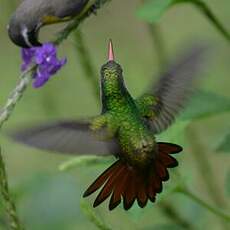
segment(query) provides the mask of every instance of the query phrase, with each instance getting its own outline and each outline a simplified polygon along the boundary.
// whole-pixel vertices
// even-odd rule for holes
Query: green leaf
[[[154,23],[154,22],[158,21],[165,11],[173,4],[175,0],[149,0],[151,1],[146,1],[146,3],[138,10],[137,15],[142,19],[150,23]]]
[[[197,119],[206,118],[211,116],[218,115],[225,112],[229,112],[230,110],[230,99],[227,98],[216,94],[211,92],[203,91],[197,91],[194,95],[187,107],[180,117],[181,119],[186,120]]]
[[[228,136],[225,136],[224,140],[223,140],[219,146],[218,146],[216,151],[221,152],[226,152],[230,153],[230,133],[228,134],[226,135]]]

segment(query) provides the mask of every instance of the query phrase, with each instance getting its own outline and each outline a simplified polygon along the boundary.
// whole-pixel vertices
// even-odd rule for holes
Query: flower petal
[[[42,45],[44,46],[38,47],[34,47],[27,49],[22,49],[22,54],[23,63],[21,67],[22,71],[26,70],[33,61],[38,65],[37,69],[33,76],[34,80],[33,85],[36,88],[43,86],[50,78],[51,76],[55,74],[66,64],[67,60],[66,58],[60,59],[60,61],[57,57],[57,50],[54,44],[50,43],[46,43]]]

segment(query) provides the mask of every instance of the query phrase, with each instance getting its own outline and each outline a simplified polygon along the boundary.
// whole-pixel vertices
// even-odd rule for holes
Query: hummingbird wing
[[[53,151],[61,153],[66,153],[79,155],[84,154],[106,155],[113,154],[115,155],[118,154],[120,149],[118,144],[115,139],[113,139],[106,141],[97,139],[97,136],[90,129],[90,122],[72,121],[58,121],[60,122],[49,123],[43,124],[28,128],[25,128],[12,133],[10,135],[14,140],[40,149]],[[106,130],[101,129],[99,133],[101,137],[106,134]]]
[[[168,128],[173,122],[186,103],[194,88],[195,78],[197,77],[203,63],[202,60],[203,55],[206,48],[200,45],[196,45],[198,46],[194,46],[185,52],[174,64],[170,65],[168,69],[160,76],[158,82],[151,89],[149,94],[146,94],[137,99],[137,104],[140,108],[143,113],[142,115],[148,120],[150,125],[152,129],[156,134],[161,132]]]

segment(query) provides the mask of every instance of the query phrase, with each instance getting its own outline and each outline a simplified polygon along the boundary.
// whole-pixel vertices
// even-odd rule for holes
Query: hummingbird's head
[[[111,39],[109,43],[108,58],[108,62],[102,66],[101,71],[101,82],[103,90],[105,95],[110,95],[118,92],[123,88],[124,84],[122,74],[122,67],[116,62],[115,61],[112,42]]]

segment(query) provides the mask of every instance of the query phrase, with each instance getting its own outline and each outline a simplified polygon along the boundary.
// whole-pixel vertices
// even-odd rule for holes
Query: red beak
[[[109,42],[108,55],[108,61],[114,61],[115,58],[114,57],[113,44],[111,39]]]

